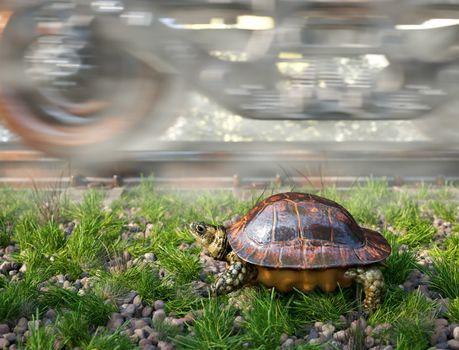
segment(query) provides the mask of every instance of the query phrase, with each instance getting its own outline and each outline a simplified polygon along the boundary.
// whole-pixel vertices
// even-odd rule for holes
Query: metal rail
[[[99,160],[95,163],[89,163],[67,159],[57,159],[14,145],[3,145],[0,149],[0,184],[16,187],[27,186],[97,186],[114,187],[139,183],[143,176],[154,175],[155,181],[160,187],[187,188],[261,188],[274,185],[321,187],[326,184],[333,184],[339,187],[346,187],[365,180],[370,175],[376,178],[386,178],[390,185],[394,186],[410,183],[423,182],[441,185],[447,183],[459,183],[459,149],[447,149],[421,143],[401,144],[391,144],[389,149],[387,143],[329,143],[241,143],[183,142],[179,143],[162,143],[155,151],[124,151],[117,159]]]

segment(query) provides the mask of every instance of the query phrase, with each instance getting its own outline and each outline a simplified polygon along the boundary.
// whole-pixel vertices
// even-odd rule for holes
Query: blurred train
[[[270,120],[385,120],[422,118],[421,124],[426,132],[448,142],[458,142],[459,130],[458,108],[459,86],[459,0],[206,0],[124,0],[79,0],[43,1],[21,0],[0,5],[0,114],[7,126],[34,147],[55,155],[64,155],[105,149],[128,142],[142,134],[157,137],[176,119],[188,88],[194,88],[234,113],[248,118]]]

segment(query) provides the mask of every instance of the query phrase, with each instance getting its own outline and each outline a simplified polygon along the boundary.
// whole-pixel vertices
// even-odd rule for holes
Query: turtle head
[[[190,223],[190,231],[193,236],[196,240],[197,244],[205,248],[209,251],[209,255],[214,258],[220,260],[224,260],[228,252],[229,248],[225,227],[219,226],[203,223]]]

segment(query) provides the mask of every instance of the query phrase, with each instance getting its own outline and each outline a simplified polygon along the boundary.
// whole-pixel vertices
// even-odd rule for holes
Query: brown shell
[[[380,233],[359,226],[348,211],[338,204],[330,200],[318,196],[302,193],[291,192],[273,195],[259,203],[237,222],[227,229],[229,242],[232,248],[241,259],[256,265],[275,268],[312,269],[366,265],[381,261],[387,257],[391,251],[390,245]]]

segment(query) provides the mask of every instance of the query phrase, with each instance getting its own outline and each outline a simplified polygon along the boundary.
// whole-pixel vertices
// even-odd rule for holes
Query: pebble
[[[375,345],[375,339],[373,337],[369,336],[365,337],[365,345],[367,348],[371,348],[372,347]]]
[[[147,322],[145,322],[145,321],[141,319],[138,319],[134,321],[134,325],[133,325],[135,329],[140,329],[146,326],[148,326]]]
[[[4,334],[4,338],[6,339],[11,343],[12,343],[16,342],[17,338],[16,334],[11,332],[9,333]]]
[[[147,345],[143,347],[142,350],[158,350],[158,348],[156,346],[152,345]]]
[[[18,333],[22,334],[26,332],[28,328],[28,320],[25,318],[23,317],[19,319],[16,326],[15,325],[14,332],[16,333]]]
[[[311,329],[308,336],[307,335],[307,340],[313,340],[319,338],[319,334],[315,328],[311,328]]]
[[[432,334],[430,338],[430,344],[433,346],[439,343],[443,343],[447,341],[447,337],[446,330],[445,328],[436,328],[434,332]]]
[[[142,317],[151,317],[153,310],[154,309],[150,306],[149,305],[145,306],[142,310],[142,314],[141,312]]]
[[[122,298],[122,303],[125,304],[131,304],[136,296],[137,296],[137,293],[133,291],[131,291]]]
[[[159,341],[160,334],[156,331],[152,331],[154,332],[151,332],[147,339],[151,340],[154,345],[157,345]]]
[[[136,306],[133,304],[128,304],[126,308],[125,308],[121,314],[125,317],[127,317],[131,318],[135,312],[136,310]]]
[[[145,339],[149,336],[148,332],[147,332],[143,329],[136,329],[135,328],[134,333],[139,339]]]
[[[453,339],[452,339],[447,342],[448,346],[451,350],[459,350],[459,340]]]
[[[137,306],[140,306],[142,304],[142,300],[141,296],[137,295],[136,295],[133,300],[132,303]]]
[[[166,316],[164,309],[157,309],[153,314],[152,319],[154,323],[161,323],[165,320]]]
[[[145,260],[152,262],[156,261],[155,260],[155,257],[153,253],[146,253],[144,256]]]
[[[289,340],[289,335],[286,333],[282,333],[280,337],[280,343],[283,344],[288,338]]]
[[[458,326],[454,328],[452,332],[452,335],[454,339],[459,341],[459,326]]]
[[[171,343],[163,341],[159,341],[157,345],[157,347],[161,350],[174,350],[174,345]]]
[[[3,338],[0,338],[0,349],[6,349],[10,344],[10,343],[7,339]]]
[[[292,338],[288,338],[285,342],[282,343],[281,348],[289,348],[294,346],[294,342],[295,342]]]
[[[348,338],[346,331],[342,330],[341,330],[333,334],[333,339],[341,343],[343,343],[347,342]]]
[[[241,328],[244,321],[244,318],[242,316],[238,315],[239,316],[236,316],[233,322],[233,328],[235,331],[239,331]],[[282,344],[282,341],[281,342]]]
[[[443,318],[437,318],[439,319],[435,319],[434,322],[435,328],[447,327],[448,325],[448,320],[447,320]]]
[[[154,303],[154,309],[157,310],[163,309],[165,308],[165,304],[164,301],[160,300],[156,300]]]
[[[57,315],[55,310],[54,309],[50,309],[45,313],[44,317],[50,320],[54,320],[56,318],[56,314]]]
[[[151,341],[151,340],[144,338],[146,339],[142,339],[139,341],[139,345],[141,348],[145,348],[146,346],[153,345]]]
[[[0,324],[0,336],[6,333],[9,333],[10,331],[10,327],[6,324]]]

